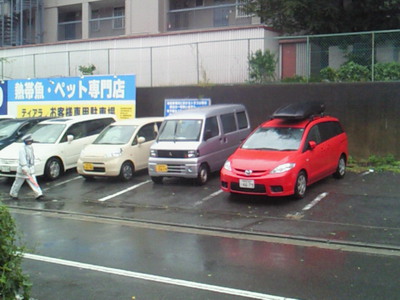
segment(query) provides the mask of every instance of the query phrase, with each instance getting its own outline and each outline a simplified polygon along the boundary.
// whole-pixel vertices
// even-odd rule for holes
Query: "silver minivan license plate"
[[[239,179],[239,184],[240,188],[243,188],[254,189],[255,186],[254,181],[255,180],[251,180]]]

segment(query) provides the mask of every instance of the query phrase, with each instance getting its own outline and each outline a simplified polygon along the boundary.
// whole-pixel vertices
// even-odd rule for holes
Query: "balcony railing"
[[[68,40],[81,39],[82,37],[82,22],[81,20],[78,20],[74,21],[62,22],[58,23],[58,39],[59,41]]]
[[[201,7],[189,8],[170,10],[168,13],[168,31],[186,30],[209,28],[239,26],[252,24],[252,16],[247,15],[240,9],[240,5],[236,4],[225,4],[223,5],[218,5]]]
[[[104,37],[125,35],[125,16],[119,16],[117,17],[111,17],[91,19],[89,23],[89,37],[91,38]]]

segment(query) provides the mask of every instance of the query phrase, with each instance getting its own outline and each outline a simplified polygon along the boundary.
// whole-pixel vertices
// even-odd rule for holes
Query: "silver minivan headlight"
[[[199,151],[197,150],[188,150],[187,153],[187,158],[192,158],[199,157]]]

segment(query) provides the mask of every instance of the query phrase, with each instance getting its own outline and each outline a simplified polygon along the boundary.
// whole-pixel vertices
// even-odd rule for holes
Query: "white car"
[[[57,118],[43,121],[36,125],[26,133],[31,133],[34,141],[33,144],[35,155],[35,176],[44,176],[51,180],[57,179],[63,172],[76,166],[81,150],[87,145],[93,142],[101,131],[107,126],[118,119],[115,115],[100,114],[102,115],[88,115]],[[20,140],[0,150],[0,176],[15,177],[18,161],[19,148],[23,146]]]
[[[158,130],[164,118],[160,117],[150,117],[146,118],[139,118],[119,121],[112,124],[103,130],[93,143],[85,147],[78,160],[77,168],[77,172],[87,179],[91,179],[95,176],[118,177],[122,180],[126,181],[131,179],[135,170],[136,171],[147,168],[148,160],[150,151],[150,147],[158,134]]]

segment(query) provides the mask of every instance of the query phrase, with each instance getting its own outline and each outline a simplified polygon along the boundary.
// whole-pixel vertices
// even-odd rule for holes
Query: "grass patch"
[[[347,164],[348,171],[359,173],[367,171],[372,169],[373,170],[379,172],[387,171],[391,172],[400,173],[400,161],[396,160],[394,156],[390,154],[391,155],[381,156],[371,155],[368,159],[364,159],[356,160],[350,156],[348,162],[348,166]]]

